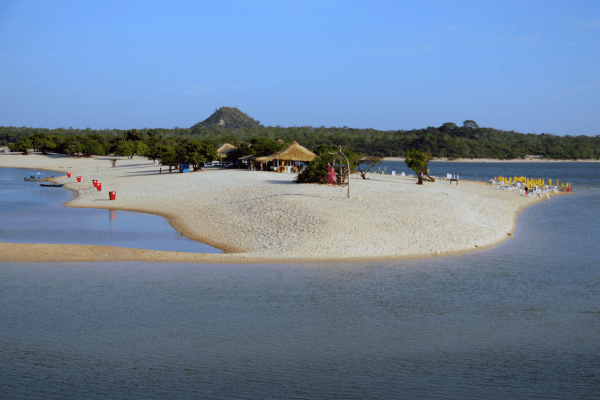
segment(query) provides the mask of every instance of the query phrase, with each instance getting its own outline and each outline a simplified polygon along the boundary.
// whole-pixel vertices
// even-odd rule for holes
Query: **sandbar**
[[[114,168],[110,161],[111,157],[74,158],[61,155],[22,154],[0,154],[0,167],[24,168],[73,173],[71,178],[63,176],[54,179],[76,195],[63,206],[134,211],[164,216],[177,231],[187,237],[224,250],[216,254],[171,252],[88,245],[26,244],[0,243],[0,262],[67,262],[128,261],[226,263],[305,262],[388,260],[428,257],[482,249],[499,244],[513,235],[520,210],[539,201],[520,196],[516,192],[496,190],[495,186],[482,182],[460,181],[458,185],[441,180],[416,186],[416,178],[369,173],[367,181],[355,175],[351,178],[350,199],[346,198],[346,190],[327,185],[293,183],[295,174],[223,169],[206,167],[200,171],[188,173],[168,173],[168,169],[143,157],[119,158]],[[102,191],[98,191],[91,183],[94,178],[102,183]],[[116,191],[116,201],[109,200],[108,191]],[[82,182],[76,182],[75,176],[82,176]]]

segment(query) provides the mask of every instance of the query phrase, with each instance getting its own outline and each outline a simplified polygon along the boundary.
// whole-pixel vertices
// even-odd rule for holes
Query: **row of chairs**
[[[532,198],[538,199],[542,198],[545,193],[547,198],[549,198],[549,192],[558,192],[558,187],[554,186],[554,187],[543,186],[543,187],[538,186],[530,188],[525,189],[526,187],[524,183],[518,182],[510,184],[505,184],[504,182],[496,181],[491,180],[490,183],[498,185],[496,190],[500,190],[519,191],[519,195],[526,196]]]

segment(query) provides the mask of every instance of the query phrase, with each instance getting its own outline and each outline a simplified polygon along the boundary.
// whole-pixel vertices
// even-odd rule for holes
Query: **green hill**
[[[236,108],[228,107],[221,107],[205,120],[194,125],[191,129],[200,127],[205,128],[223,128],[227,129],[246,128],[258,128],[262,126],[259,121],[255,120],[246,114]]]

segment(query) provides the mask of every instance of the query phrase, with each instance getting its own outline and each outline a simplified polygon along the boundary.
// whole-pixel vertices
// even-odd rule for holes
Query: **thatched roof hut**
[[[240,161],[244,161],[246,162],[251,161],[254,157],[254,155],[247,155],[249,156],[240,157],[239,159]]]
[[[227,156],[228,153],[236,149],[236,146],[233,145],[228,143],[224,143],[222,146],[217,149],[217,152],[219,156],[223,158]]]
[[[268,156],[260,157],[255,159],[256,162],[267,162],[275,160],[298,161],[304,162],[308,162],[312,161],[316,158],[316,154],[313,153],[297,143],[298,142],[293,141],[288,147],[278,152]]]

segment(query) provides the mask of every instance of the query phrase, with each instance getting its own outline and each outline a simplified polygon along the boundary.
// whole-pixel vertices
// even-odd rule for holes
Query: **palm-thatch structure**
[[[245,162],[245,163],[253,160],[254,159],[254,155],[246,155],[248,156],[240,157],[239,159],[240,161]]]
[[[255,161],[262,162],[267,162],[275,160],[282,161],[293,161],[308,162],[313,161],[316,155],[304,147],[293,141],[288,147],[278,152],[268,156],[260,157],[255,159]]]
[[[219,156],[223,158],[227,157],[227,154],[232,151],[236,149],[236,146],[233,145],[228,143],[225,143],[217,149],[217,152]]]
[[[268,156],[260,157],[254,159],[254,163],[264,163],[272,161],[276,161],[276,166],[278,170],[283,171],[280,167],[288,167],[286,172],[290,172],[290,168],[297,162],[312,162],[316,157],[316,155],[304,147],[293,141],[288,147],[278,152]]]

